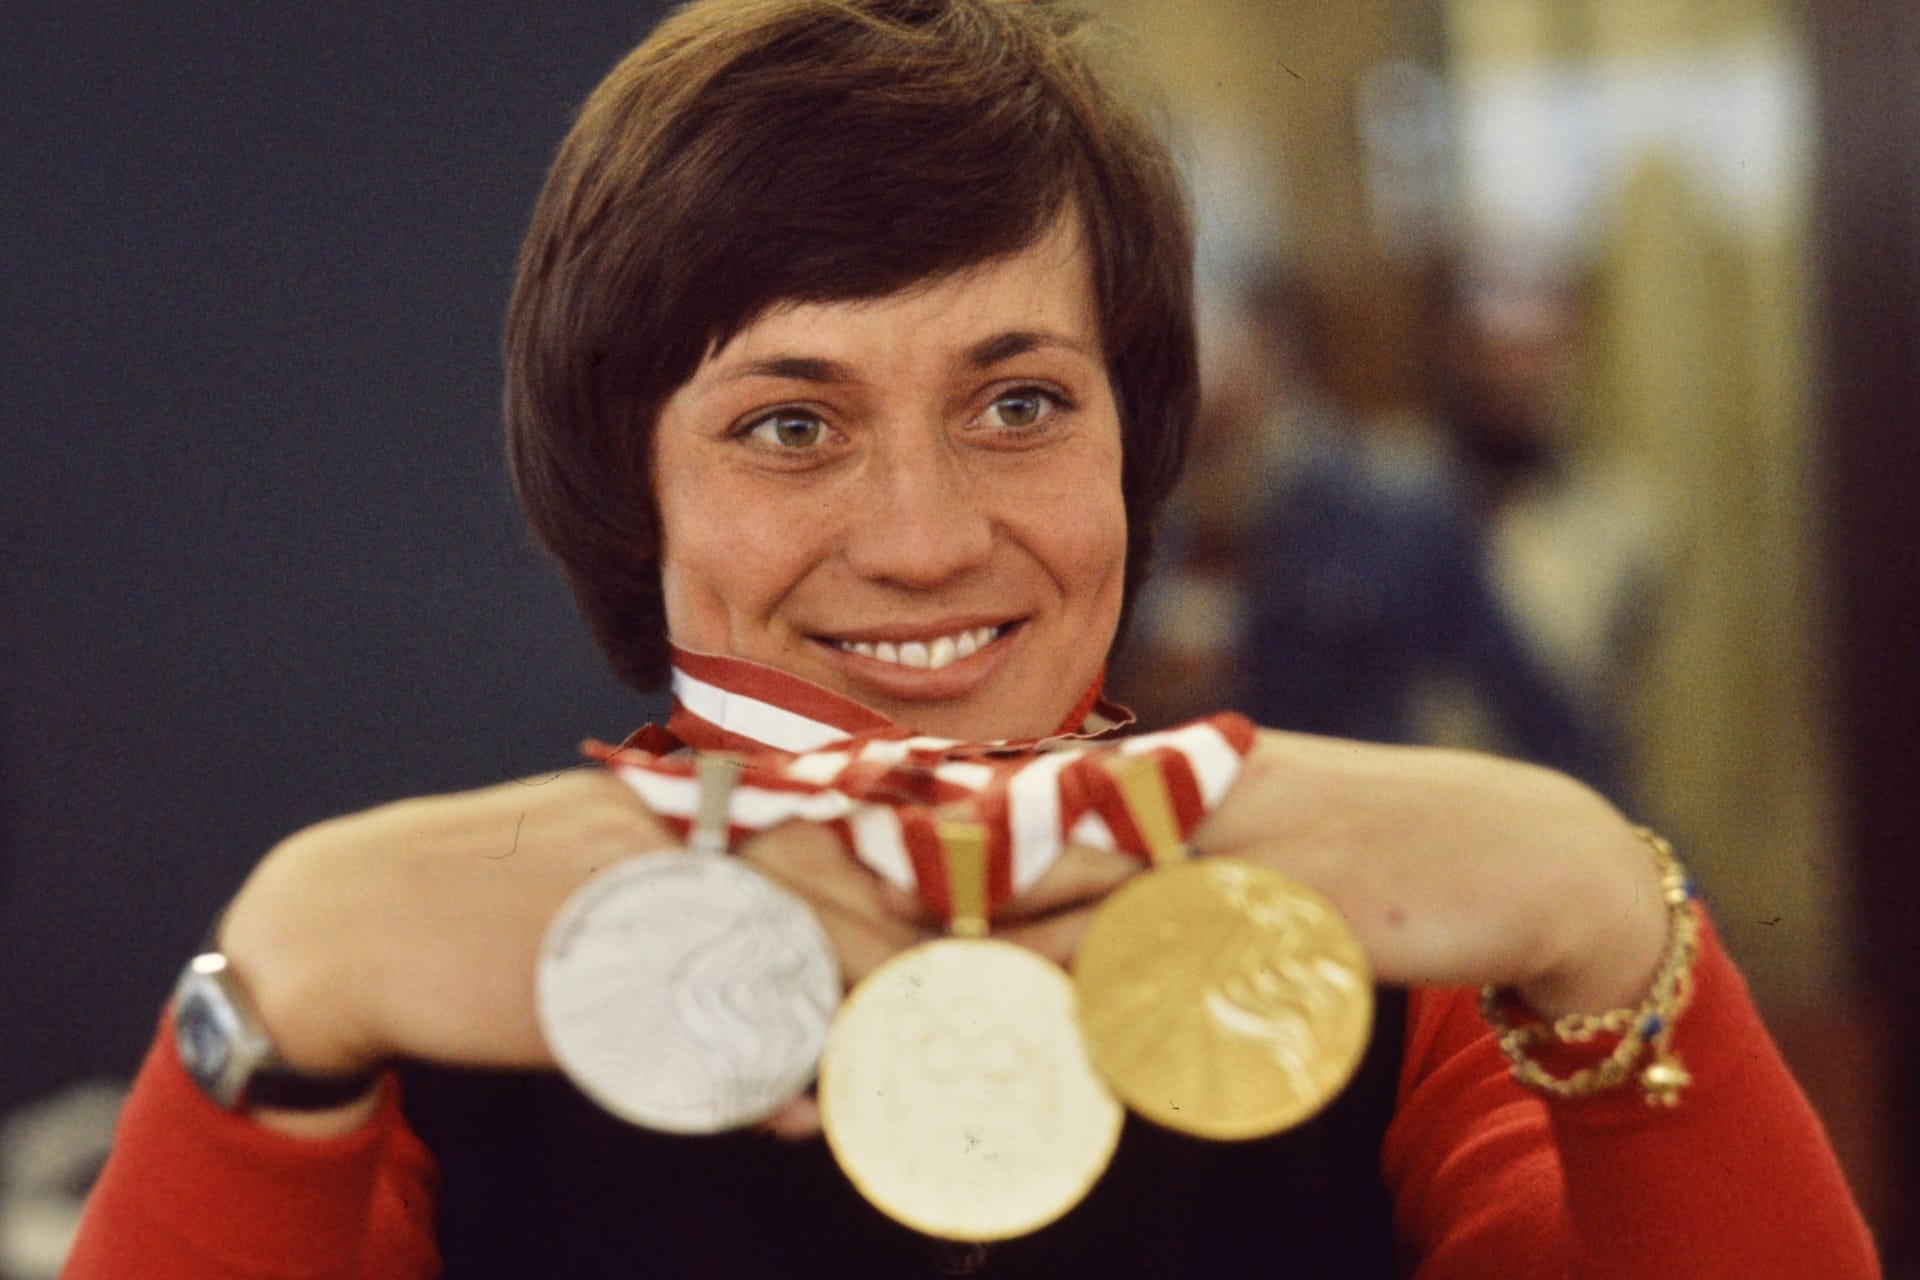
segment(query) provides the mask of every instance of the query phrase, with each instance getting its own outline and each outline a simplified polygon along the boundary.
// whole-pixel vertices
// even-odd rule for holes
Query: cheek
[[[708,477],[676,487],[672,499],[661,501],[661,583],[669,634],[679,643],[711,652],[730,651],[743,623],[762,616],[782,594],[793,573],[789,554],[796,540],[785,536],[783,518],[763,501],[755,502],[730,491],[723,478]]]
[[[668,634],[677,644],[705,652],[724,653],[778,665],[794,641],[791,607],[796,598],[815,598],[842,532],[845,496],[820,487],[802,489],[729,473],[723,464],[692,470],[685,483],[661,501],[661,582]]]
[[[1128,537],[1126,517],[1116,466],[1098,469],[1035,499],[1026,539],[1072,606],[1090,619],[1110,623],[1117,619],[1123,587]]]

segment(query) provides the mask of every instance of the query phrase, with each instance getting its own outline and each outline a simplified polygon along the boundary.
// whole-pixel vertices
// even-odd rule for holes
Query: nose
[[[938,587],[985,563],[993,552],[994,528],[985,478],[972,474],[952,442],[942,433],[923,433],[912,439],[895,438],[868,462],[846,532],[844,552],[854,570],[868,580],[917,589]]]

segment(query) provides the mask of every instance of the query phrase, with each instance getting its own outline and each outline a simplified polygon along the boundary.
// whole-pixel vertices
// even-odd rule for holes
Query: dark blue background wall
[[[313,820],[411,792],[468,786],[568,763],[581,736],[623,734],[648,708],[605,676],[554,572],[521,531],[499,455],[497,335],[519,237],[542,173],[579,100],[656,17],[654,4],[466,0],[451,4],[8,4],[0,48],[5,124],[0,129],[0,509],[0,1112],[78,1077],[131,1072],[176,970],[218,906],[277,837]]]

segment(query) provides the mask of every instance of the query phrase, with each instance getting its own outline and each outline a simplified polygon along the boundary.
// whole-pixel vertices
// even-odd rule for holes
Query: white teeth
[[[840,647],[846,651],[887,663],[918,669],[939,670],[958,660],[972,655],[993,641],[1000,634],[997,627],[978,627],[949,636],[939,637],[929,642],[911,641],[895,644],[891,642],[842,642]]]

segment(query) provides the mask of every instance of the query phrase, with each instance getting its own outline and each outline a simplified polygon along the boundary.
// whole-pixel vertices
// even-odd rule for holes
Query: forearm
[[[545,781],[401,802],[311,827],[282,843],[256,868],[226,913],[218,941],[250,994],[283,1062],[305,1072],[344,1075],[402,1057],[518,1069],[551,1066],[532,1003],[532,978],[543,933],[563,902],[598,869],[672,842],[621,783],[596,769]]]

